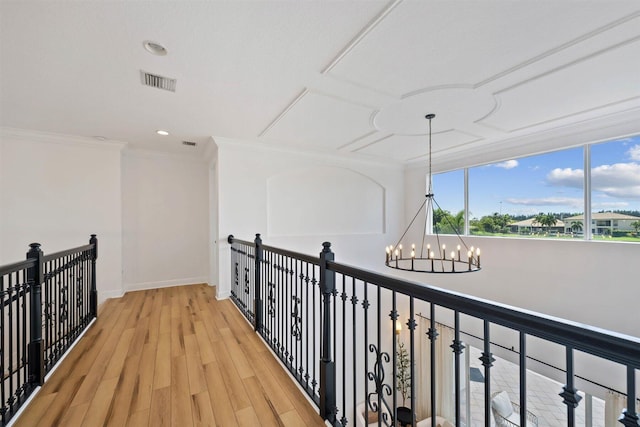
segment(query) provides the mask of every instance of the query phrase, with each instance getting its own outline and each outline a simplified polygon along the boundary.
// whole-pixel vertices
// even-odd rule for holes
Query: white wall
[[[209,282],[209,169],[206,161],[196,158],[149,151],[124,150],[122,161],[123,278],[125,291],[186,284]]]
[[[87,138],[53,135],[7,129],[0,131],[0,195],[0,265],[24,259],[29,243],[36,241],[41,244],[46,254],[87,244],[91,233],[97,234],[99,239],[98,288],[100,300],[120,294],[122,289],[121,271],[122,255],[120,177],[120,152],[123,144],[98,143]]]
[[[331,241],[337,260],[367,268],[374,268],[384,257],[384,249],[390,239],[399,232],[398,225],[403,214],[403,172],[399,166],[348,160],[334,156],[314,155],[269,149],[217,138],[218,149],[219,207],[219,238],[218,243],[220,267],[218,297],[226,297],[229,292],[229,251],[226,237],[231,234],[240,239],[252,241],[256,233],[261,233],[264,243],[309,254],[320,253],[323,241]],[[289,221],[296,224],[296,235],[269,235],[269,211],[282,215],[270,229],[281,230],[280,225]],[[341,214],[348,223],[358,216],[368,223],[354,231],[346,232],[341,222]],[[269,199],[269,181],[278,183],[287,182],[287,188],[276,185],[278,197]],[[313,227],[324,215],[332,221],[322,233]],[[377,201],[364,201],[359,194],[377,194],[371,189],[377,187],[381,195]],[[289,210],[273,203],[284,203],[281,196],[284,190],[290,191]],[[339,173],[342,180],[336,183],[332,174]],[[300,211],[297,201],[306,208]],[[350,200],[347,196],[348,192],[354,196]],[[301,220],[300,215],[309,216]],[[297,178],[281,179],[288,176]]]

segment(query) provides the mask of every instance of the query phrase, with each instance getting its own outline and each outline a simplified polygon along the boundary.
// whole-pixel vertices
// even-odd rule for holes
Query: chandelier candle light
[[[396,244],[386,247],[386,267],[407,271],[430,273],[455,273],[474,272],[480,270],[480,248],[468,247],[462,238],[456,225],[451,223],[448,217],[444,218],[449,222],[449,226],[453,229],[460,243],[456,245],[456,250],[447,254],[446,244],[441,244],[437,227],[432,235],[435,239],[435,251],[431,248],[431,243],[426,243],[427,230],[431,230],[431,227],[427,228],[428,223],[433,215],[434,202],[438,209],[441,209],[434,197],[432,189],[432,131],[431,122],[436,114],[429,114],[425,116],[429,123],[428,144],[428,189],[425,200]],[[425,223],[418,257],[415,244],[411,244],[410,256],[404,258],[402,241],[421,212],[426,207]],[[466,254],[466,258],[462,255]]]

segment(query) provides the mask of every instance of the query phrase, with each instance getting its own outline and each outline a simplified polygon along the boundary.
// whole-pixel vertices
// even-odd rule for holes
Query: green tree
[[[495,225],[498,229],[498,231],[504,233],[509,231],[508,229],[509,225],[512,221],[510,215],[506,214],[502,215],[503,214],[494,213],[492,217],[493,221]]]
[[[571,224],[571,230],[574,232],[582,231],[583,229],[583,223],[580,221],[572,221]]]
[[[464,210],[459,211],[455,216],[448,211],[440,209],[435,209],[433,216],[433,221],[435,229],[438,233],[447,234],[453,234],[457,233],[460,234],[464,232]]]
[[[511,217],[507,214],[502,215],[496,212],[489,216],[484,216],[478,220],[472,220],[471,225],[475,227],[479,230],[489,233],[505,233],[509,231],[509,226],[512,221]]]
[[[535,222],[536,222],[542,226],[546,226],[548,230],[548,232],[550,232],[550,228],[555,225],[558,221],[554,214],[550,213],[545,214],[543,213],[539,213],[535,218]]]
[[[636,221],[635,221],[630,224],[634,229],[637,235],[640,231],[640,220]]]
[[[484,232],[493,233],[497,232],[498,228],[498,226],[495,222],[493,217],[491,216],[483,216],[478,222],[478,228]]]

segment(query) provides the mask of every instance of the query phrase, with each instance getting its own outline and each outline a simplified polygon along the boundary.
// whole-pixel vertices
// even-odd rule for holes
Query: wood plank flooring
[[[229,300],[219,301],[215,299],[215,289],[206,285],[192,285],[127,293],[123,298],[107,300],[100,309],[99,318],[54,373],[16,423],[14,427],[51,426],[251,426],[325,426],[323,422],[290,378]]]

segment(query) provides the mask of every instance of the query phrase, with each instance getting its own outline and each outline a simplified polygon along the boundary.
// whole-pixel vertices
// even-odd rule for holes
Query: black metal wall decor
[[[441,209],[434,197],[432,185],[432,128],[431,123],[436,114],[428,114],[424,117],[428,120],[428,190],[424,201],[396,244],[385,247],[386,257],[385,266],[399,270],[426,273],[462,273],[480,271],[480,249],[466,244],[461,236],[461,232],[456,224],[451,223],[447,217],[448,224],[454,231],[459,242],[454,249],[447,250],[446,244],[441,243],[437,227],[431,232],[431,227],[428,227],[434,212],[434,205],[439,209]],[[422,242],[417,250],[415,243],[411,244],[410,251],[403,251],[403,240],[423,210],[425,210],[424,228],[422,232]],[[434,247],[426,239],[427,233],[431,234],[434,241]]]

